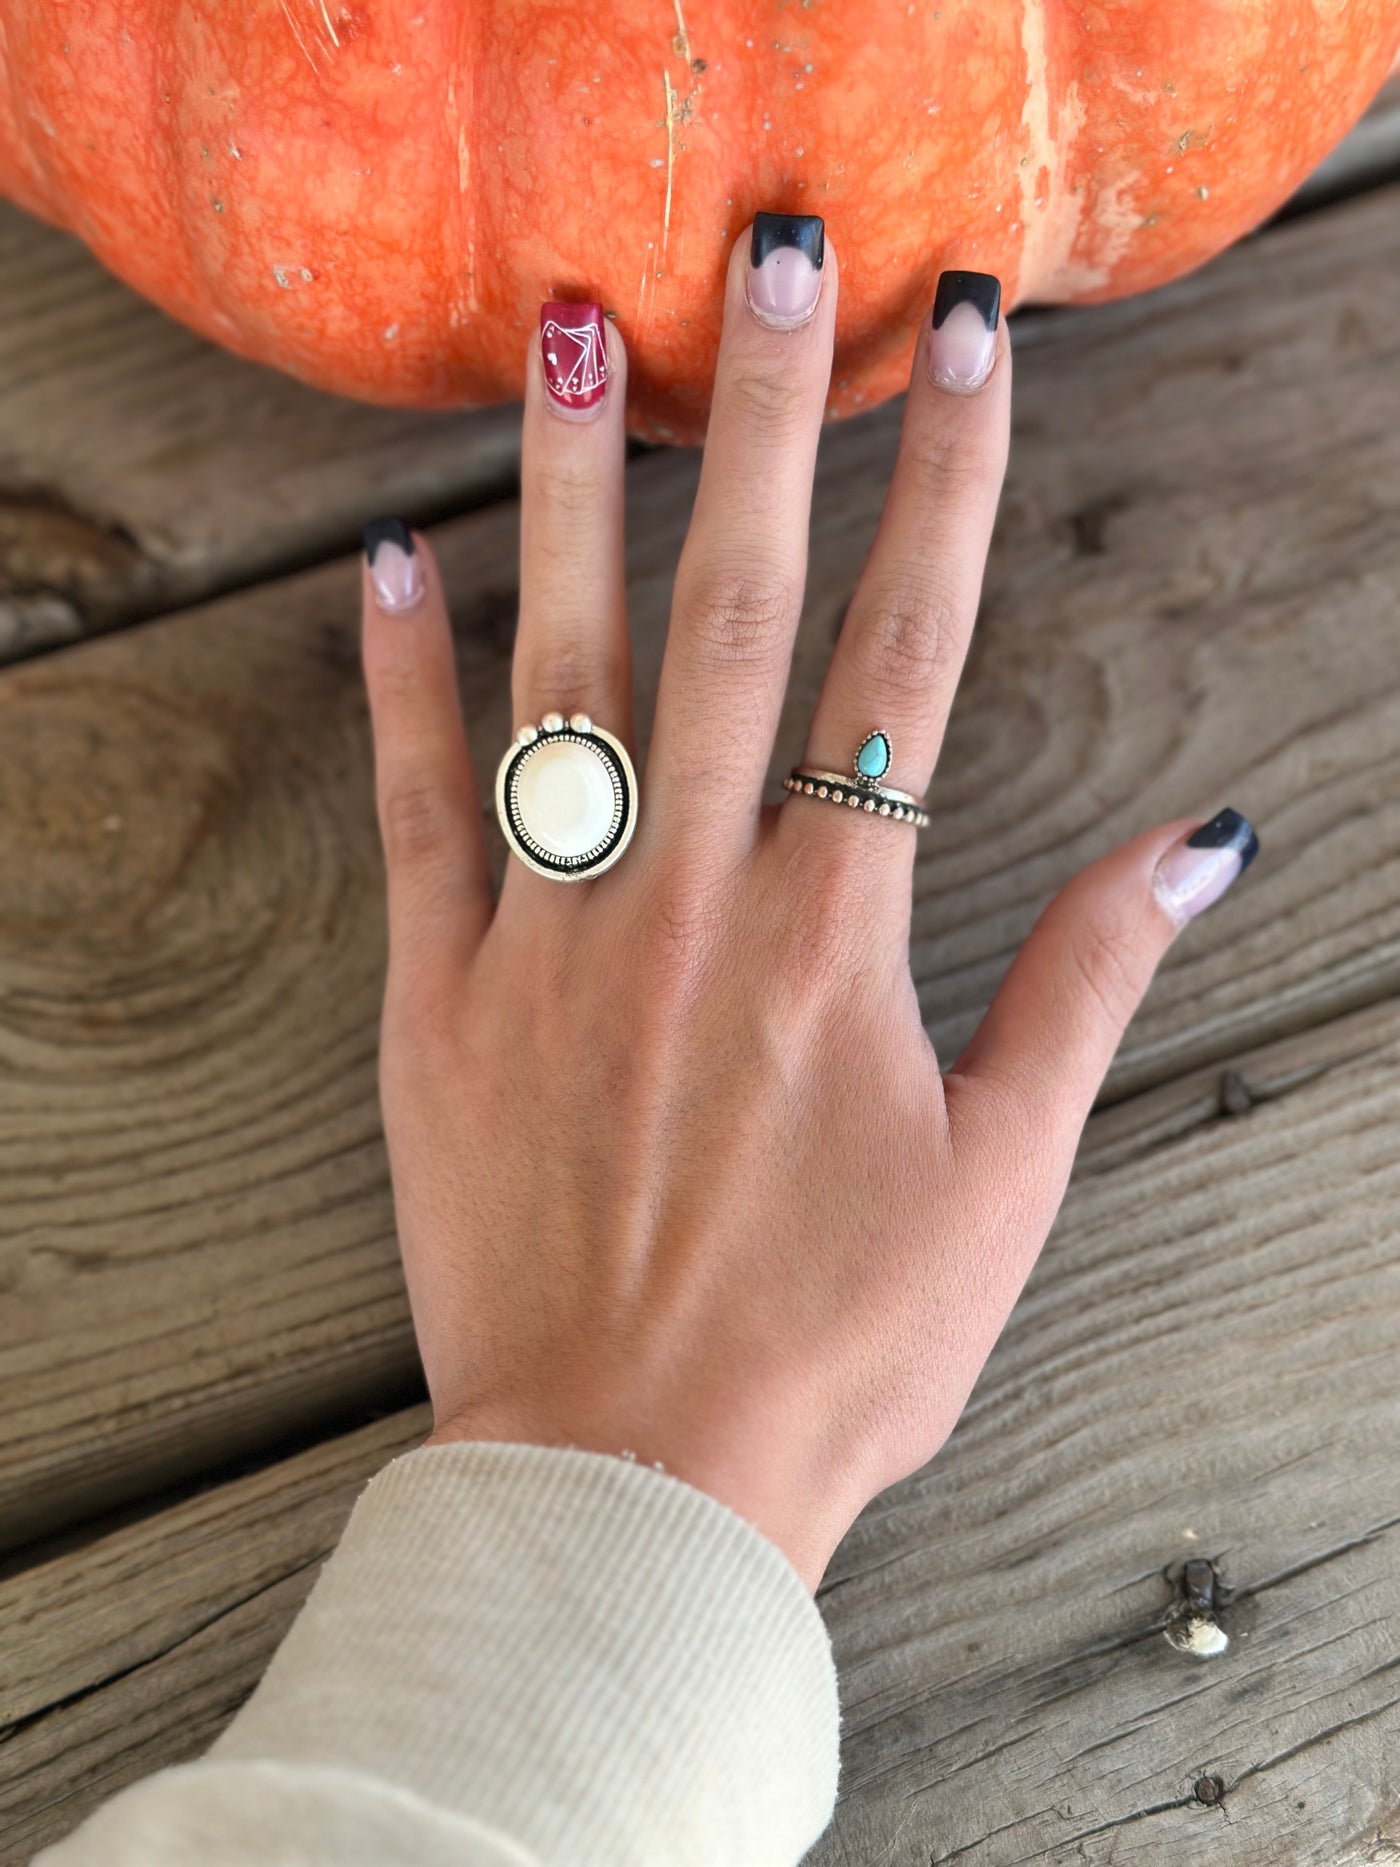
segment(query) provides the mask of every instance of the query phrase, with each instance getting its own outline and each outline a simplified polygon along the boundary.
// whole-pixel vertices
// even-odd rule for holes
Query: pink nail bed
[[[820,216],[781,215],[759,212],[755,217],[750,236],[750,262],[746,284],[748,304],[758,321],[776,329],[792,329],[808,321],[815,310],[820,293],[824,258],[824,224]]]
[[[418,603],[424,592],[422,571],[411,532],[401,519],[390,518],[373,521],[365,527],[363,541],[377,604],[381,610],[396,612],[410,609]]]
[[[928,353],[928,373],[935,386],[958,393],[973,393],[987,381],[995,362],[1000,305],[1000,283],[993,275],[947,269],[939,277],[932,314]]]

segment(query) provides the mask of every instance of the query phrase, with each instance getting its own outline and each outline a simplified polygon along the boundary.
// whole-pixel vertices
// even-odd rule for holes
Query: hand
[[[493,903],[478,796],[458,710],[449,624],[428,546],[392,525],[371,530],[363,631],[391,919],[380,1078],[405,1269],[439,1439],[476,1438],[572,1445],[655,1463],[727,1503],[782,1547],[811,1587],[862,1504],[929,1458],[946,1438],[1042,1244],[1060,1202],[1081,1128],[1127,1021],[1179,926],[1228,887],[1256,847],[1243,819],[1183,820],[1145,834],[1080,875],[1046,908],[967,1051],[942,1073],[923,1027],[907,960],[915,828],[812,795],[761,804],[803,593],[813,464],[831,365],[838,269],[831,247],[816,270],[811,229],[754,268],[747,233],[733,251],[711,421],[692,525],[682,554],[635,839],[607,873],[566,885],[512,862]],[[897,465],[877,539],[842,630],[811,726],[804,763],[843,772],[872,728],[891,738],[890,785],[922,795],[933,771],[973,621],[1007,448],[1012,362],[990,279],[947,273],[917,346]],[[561,400],[545,382],[562,372],[532,343],[524,421],[521,608],[512,682],[516,726],[580,710],[634,746],[622,563],[625,354],[616,329],[603,322],[607,384]]]

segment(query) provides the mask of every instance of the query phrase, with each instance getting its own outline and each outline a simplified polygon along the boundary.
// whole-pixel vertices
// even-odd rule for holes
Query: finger
[[[1171,942],[1189,920],[1219,899],[1258,852],[1258,838],[1246,819],[1227,808],[1205,825],[1174,823],[1144,834],[1081,873],[1052,901],[1022,948],[967,1050],[947,1077],[950,1115],[970,1119],[979,1095],[1010,1096],[1064,1183],[1079,1136],[1128,1023]]]
[[[522,439],[520,608],[512,675],[514,725],[537,724],[544,712],[583,712],[630,745],[632,741],[630,652],[626,622],[623,547],[626,364],[623,343],[597,304],[548,302],[542,307],[540,329],[529,346]]]
[[[1011,358],[997,279],[980,273],[944,272],[916,351],[897,460],[875,543],[847,612],[809,731],[802,764],[850,776],[857,751],[871,733],[880,734],[862,759],[881,783],[921,797],[932,772],[967,651],[1006,462],[1011,398]],[[794,831],[850,837],[834,813],[801,804],[783,815]],[[878,831],[861,839],[886,874],[892,875],[888,837]],[[912,873],[913,838],[901,829],[902,843]]]
[[[470,957],[492,917],[491,886],[481,814],[460,711],[451,631],[436,565],[426,541],[394,518],[373,522],[365,531],[362,650],[374,741],[376,800],[387,874],[391,974],[406,967],[435,973]]]
[[[837,281],[835,259],[817,216],[760,216],[732,253],[712,409],[693,521],[680,560],[648,769],[648,798],[652,827],[668,838],[690,823],[716,842],[754,835],[805,586],[812,478],[831,366]]]

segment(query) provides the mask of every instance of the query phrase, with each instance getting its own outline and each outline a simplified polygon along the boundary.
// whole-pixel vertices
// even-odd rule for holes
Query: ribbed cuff
[[[505,1835],[558,1867],[779,1866],[798,1861],[828,1822],[837,1791],[838,1715],[834,1667],[821,1617],[789,1562],[762,1535],[715,1500],[659,1472],[599,1454],[517,1445],[457,1444],[420,1449],[395,1461],[373,1480],[355,1508],[342,1541],[253,1697],[211,1752],[211,1760],[258,1759],[363,1772]]]
[[[498,1833],[432,1805],[375,1777],[322,1767],[287,1767],[271,1761],[205,1761],[176,1766],[133,1784],[98,1809],[76,1832],[36,1857],[30,1867],[540,1867],[539,1860]]]

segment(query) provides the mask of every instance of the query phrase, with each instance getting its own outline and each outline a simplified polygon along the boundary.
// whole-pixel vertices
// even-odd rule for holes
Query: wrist
[[[755,1458],[751,1447],[740,1457],[730,1446],[694,1435],[659,1432],[655,1427],[592,1426],[577,1417],[567,1416],[567,1425],[525,1410],[476,1406],[443,1419],[424,1443],[428,1446],[462,1443],[513,1443],[592,1452],[651,1469],[689,1485],[725,1506],[781,1550],[810,1593],[814,1593],[836,1546],[859,1506],[846,1511],[826,1494],[830,1487],[793,1482],[806,1463],[801,1457]]]

